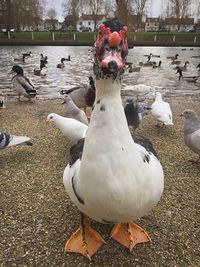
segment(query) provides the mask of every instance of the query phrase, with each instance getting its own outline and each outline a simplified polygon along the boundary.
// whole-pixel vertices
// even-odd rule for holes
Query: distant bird
[[[67,60],[65,58],[61,58],[61,63],[58,63],[56,67],[62,69],[65,67],[64,61]]]
[[[195,55],[197,56],[191,56],[191,58],[200,58],[200,55]]]
[[[31,57],[32,55],[31,51],[28,53],[24,53],[23,52],[22,57],[18,58],[14,58],[14,61],[18,61],[25,62],[25,58],[27,57]]]
[[[17,73],[12,79],[13,86],[17,93],[18,93],[19,99],[20,100],[21,95],[22,95],[30,100],[31,98],[35,97],[37,93],[33,85],[28,78],[24,75],[22,67],[18,65],[15,65],[12,67],[12,71],[16,73]]]
[[[159,59],[160,55],[156,55],[151,53],[149,54],[145,54],[144,56],[150,57],[148,56],[153,57],[158,57]]]
[[[179,60],[172,60],[171,64],[174,65],[180,65],[181,61]]]
[[[162,63],[161,59],[157,65],[156,64],[151,66],[153,67],[151,68],[160,68]]]
[[[179,54],[174,55],[176,56],[167,56],[167,59],[176,60],[178,58]]]
[[[190,160],[191,162],[196,163],[200,163],[200,122],[196,113],[192,110],[187,109],[180,115],[183,116],[184,116],[186,120],[185,119],[184,130],[184,140],[186,145],[194,152],[199,155],[198,159],[193,160],[195,159]]]
[[[0,96],[0,108],[5,108],[5,101],[3,96]]]
[[[31,142],[29,137],[23,136],[10,135],[10,134],[4,132],[0,132],[0,149],[3,149],[11,146],[22,145],[32,146],[32,142]]]
[[[134,66],[130,65],[129,67],[129,71],[128,69],[129,73],[135,72],[139,72],[141,70],[141,66]]]
[[[71,61],[71,56],[69,54],[67,58],[65,58],[65,61]]]
[[[87,84],[82,84],[78,86],[76,86],[68,90],[62,90],[59,92],[63,95],[66,94],[70,95],[71,98],[76,105],[77,106],[80,108],[84,108],[85,114],[86,112],[87,107],[92,107],[95,99],[95,83],[92,76],[90,76],[89,79],[89,85]]]
[[[63,135],[73,141],[77,141],[85,137],[88,126],[75,119],[69,118],[64,117],[59,115],[55,113],[52,113],[47,116],[47,122],[52,123],[63,133]]]
[[[148,61],[146,62],[139,62],[139,65],[145,67],[151,67],[157,63],[154,61]]]
[[[40,64],[40,69],[34,69],[34,75],[39,76],[46,76],[46,73],[43,72],[43,68],[47,67],[46,66],[44,62],[42,60]]]
[[[152,54],[150,53],[147,58],[147,62],[149,62],[151,60]]]
[[[146,111],[148,109],[150,109],[147,102],[145,101],[133,101],[133,99],[132,98],[128,98],[127,100],[126,98],[126,103],[124,109],[124,110],[126,117],[128,125],[133,127],[135,131],[138,128],[144,116],[148,114]]]
[[[48,62],[47,59],[48,61],[48,57],[43,55],[41,52],[40,56],[41,56],[40,60],[41,64],[43,62],[45,64],[49,63]]]
[[[200,62],[197,66],[198,70],[199,72],[200,70]]]
[[[88,125],[88,119],[84,111],[77,107],[71,98],[70,95],[66,95],[64,96],[64,100],[63,104],[66,103],[66,108],[65,117],[72,118],[77,120],[87,125]]]
[[[31,51],[27,53],[23,53],[22,56],[26,58],[27,57],[31,57],[32,56],[32,52]]]
[[[160,92],[156,92],[156,95],[154,103],[151,106],[151,112],[154,118],[155,117],[157,120],[157,127],[161,128],[165,126],[163,125],[173,125],[172,117],[172,113],[170,105],[166,102],[162,100],[162,96]]]
[[[187,65],[190,63],[187,61],[186,60],[184,66],[177,66],[173,69],[177,70],[180,69],[180,70],[185,71],[187,70]]]
[[[179,80],[182,80],[180,79],[190,82],[197,82],[197,80],[198,80],[200,76],[183,76],[182,72],[184,72],[180,69],[177,69],[176,75],[178,72],[179,74]]]

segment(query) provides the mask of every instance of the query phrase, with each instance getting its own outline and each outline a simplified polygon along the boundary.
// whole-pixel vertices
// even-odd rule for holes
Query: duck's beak
[[[14,71],[12,69],[9,73],[8,71],[8,74],[14,74]]]

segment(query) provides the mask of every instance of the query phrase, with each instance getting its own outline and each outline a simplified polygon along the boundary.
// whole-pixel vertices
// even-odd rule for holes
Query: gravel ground
[[[35,100],[34,104],[26,103],[18,103],[14,100],[8,99],[6,109],[0,110],[1,131],[19,135],[26,135],[32,138],[34,145],[30,147],[11,147],[0,152],[0,229],[0,266],[6,267],[21,266],[53,267],[70,266],[111,266],[116,267],[120,266],[163,267],[195,267],[200,266],[200,251],[199,244],[200,236],[199,191],[200,165],[193,165],[187,161],[196,155],[185,146],[183,140],[183,129],[184,119],[180,117],[180,113],[186,108],[191,108],[197,112],[200,118],[200,109],[199,100],[191,97],[166,98],[172,108],[174,119],[174,127],[159,129],[155,127],[155,122],[151,115],[147,116],[138,132],[149,138],[157,151],[164,169],[165,177],[165,189],[162,199],[150,213],[137,222],[149,232],[152,239],[151,243],[136,246],[131,253],[113,240],[108,237],[112,226],[93,223],[94,228],[101,233],[107,244],[102,247],[90,262],[82,256],[77,254],[64,253],[64,246],[67,239],[78,226],[80,222],[80,215],[77,209],[72,203],[65,192],[62,180],[63,171],[69,159],[69,149],[72,144],[52,125],[46,124],[46,117],[49,113],[54,112],[64,115],[64,106],[60,104],[62,100]]]

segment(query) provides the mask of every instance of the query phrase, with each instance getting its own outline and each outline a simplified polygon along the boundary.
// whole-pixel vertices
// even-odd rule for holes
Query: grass
[[[7,33],[0,33],[0,45],[10,44],[23,45],[85,45],[92,45],[96,38],[96,32],[53,32],[55,33],[47,32],[16,32],[10,34],[11,39],[8,39]],[[200,46],[200,33],[170,32],[128,32],[128,41],[129,45],[142,46],[154,45],[163,46]]]

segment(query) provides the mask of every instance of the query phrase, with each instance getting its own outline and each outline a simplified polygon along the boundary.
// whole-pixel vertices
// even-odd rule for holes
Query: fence
[[[6,33],[0,33],[0,45],[10,44],[15,45],[93,45],[96,38],[96,33],[92,32],[8,32]],[[151,32],[128,32],[128,41],[129,45],[134,46],[147,46],[151,45],[156,46],[200,46],[200,33],[165,33],[160,32],[156,33]]]

